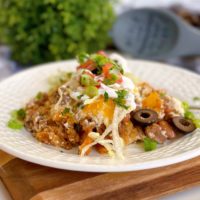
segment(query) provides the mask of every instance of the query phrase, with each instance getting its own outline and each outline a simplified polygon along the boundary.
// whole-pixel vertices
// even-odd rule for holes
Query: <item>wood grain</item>
[[[2,166],[10,161],[10,160],[14,159],[14,156],[8,154],[0,150],[0,166]]]
[[[69,184],[80,180],[90,178],[98,174],[94,173],[88,173],[69,171],[55,169],[42,166],[34,164],[18,159],[14,159],[0,168],[0,176],[10,193],[14,200],[27,200],[29,199],[38,193],[42,191],[50,189],[67,184]]]
[[[67,198],[69,200],[96,199],[94,200],[107,199],[115,199],[119,200],[126,199],[154,199],[170,193],[172,193],[186,188],[196,184],[200,183],[200,157],[192,160],[179,164],[167,167],[149,170],[145,170],[136,172],[122,173],[110,173],[101,175],[85,180],[83,180],[48,191],[43,192],[35,196],[30,200],[51,200],[55,199],[64,200]]]
[[[195,158],[181,163],[161,168],[124,173],[89,173],[70,171],[60,170],[46,167],[30,163],[13,157],[1,152],[0,156],[4,157],[0,170],[0,176],[14,200],[73,200],[104,200],[109,199],[121,200],[123,199],[152,200],[168,194],[176,192],[200,183],[200,157]]]

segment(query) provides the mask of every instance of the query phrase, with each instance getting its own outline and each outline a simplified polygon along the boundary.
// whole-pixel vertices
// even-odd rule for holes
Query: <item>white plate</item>
[[[200,131],[198,130],[191,134],[186,135],[178,140],[163,146],[152,152],[143,152],[141,146],[139,149],[137,145],[130,145],[125,150],[125,154],[126,158],[123,160],[118,160],[105,156],[94,153],[86,157],[82,158],[77,155],[77,150],[75,149],[68,151],[60,152],[60,149],[40,143],[33,138],[30,133],[24,130],[16,132],[9,129],[6,125],[9,119],[11,110],[20,108],[32,97],[39,91],[48,89],[47,78],[59,69],[68,70],[74,70],[77,63],[74,61],[67,61],[65,62],[52,63],[30,69],[16,75],[0,83],[0,148],[5,151],[15,156],[28,161],[39,164],[52,167],[71,170],[97,172],[113,172],[139,170],[153,168],[172,164],[192,158],[196,156],[200,155]],[[165,88],[170,94],[179,98],[190,102],[194,96],[200,96],[200,76],[184,70],[158,63],[152,62],[128,60],[128,64],[134,74],[142,79],[147,81],[159,88]]]

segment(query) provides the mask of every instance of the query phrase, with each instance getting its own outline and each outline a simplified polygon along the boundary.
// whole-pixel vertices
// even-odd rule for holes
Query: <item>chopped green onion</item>
[[[185,112],[189,110],[189,104],[188,103],[184,101],[183,103],[182,101],[182,106]]]
[[[23,124],[22,119],[23,121],[26,116],[26,113],[24,109],[22,108],[18,110],[13,110],[11,113],[11,119],[8,121],[7,126],[12,129],[17,130],[21,129],[23,128]]]
[[[200,119],[196,118],[194,114],[195,113],[192,113],[189,109],[189,104],[186,102],[182,102],[182,104],[184,111],[184,117],[187,119],[193,120],[192,121],[196,127],[196,128],[200,128]]]
[[[193,123],[195,124],[196,128],[200,128],[200,119],[193,119]]]
[[[41,100],[43,96],[43,93],[42,92],[38,92],[35,98],[37,100]]]
[[[110,73],[111,79],[114,83],[115,82],[119,79],[119,77],[117,74],[111,73]]]
[[[105,92],[104,95],[104,101],[107,102],[109,98],[109,96],[107,92]]]
[[[109,79],[104,79],[103,83],[106,85],[111,85],[115,83],[113,80]]]
[[[81,81],[81,85],[86,86],[90,85],[90,81],[91,77],[90,76],[86,74],[82,74],[81,76],[80,83]]]
[[[26,116],[26,113],[24,109],[22,108],[17,111],[17,115],[18,119],[19,119],[23,120]]]
[[[14,110],[11,112],[11,116],[13,119],[22,120],[25,118],[26,114],[25,110],[22,108],[18,110]]]
[[[94,86],[98,84],[90,75],[86,74],[82,74],[80,80],[81,85],[85,86],[94,85]]]
[[[94,86],[87,86],[85,89],[84,93],[88,96],[92,98],[93,97],[97,96],[98,94],[98,89]]]
[[[110,74],[110,77],[109,78],[105,78],[103,82],[103,83],[107,85],[111,85],[115,83],[117,82],[115,81],[117,81],[119,77],[115,74]]]
[[[160,92],[160,97],[162,98],[166,96],[166,94],[162,92],[161,94]]]
[[[78,55],[77,56],[78,61],[80,64],[84,64],[82,63],[86,62],[86,60],[90,57],[89,54],[85,53],[81,52],[83,53],[81,53]]]
[[[123,70],[123,68],[118,63],[111,59],[102,55],[98,54],[92,54],[90,58],[96,63],[97,67],[97,74],[101,74],[102,72],[102,68],[105,64],[110,63],[114,64],[113,65],[113,69],[114,69],[122,74],[124,73]]]
[[[129,92],[125,90],[121,90],[116,92],[118,96],[118,97],[114,99],[114,102],[119,106],[123,108],[128,109],[129,107],[130,106],[126,106],[126,99],[125,98],[128,93]]]
[[[23,123],[20,121],[16,119],[10,119],[7,124],[8,127],[15,130],[19,130],[23,128]]]
[[[110,59],[109,58],[99,54],[93,54],[92,56],[91,54],[91,59],[96,63],[98,67],[101,67],[110,61]]]
[[[182,106],[184,110],[184,117],[191,120],[195,119],[195,115],[189,110],[189,104],[186,102],[182,102]]]
[[[195,97],[194,96],[193,101],[200,101],[200,97]]]
[[[11,118],[13,118],[17,119],[18,117],[17,111],[19,110],[15,110],[11,111],[10,115],[11,113]]]
[[[143,140],[144,144],[144,150],[147,151],[155,150],[157,147],[157,142],[156,141],[151,139],[147,137],[146,136]]]
[[[191,111],[187,111],[184,113],[184,117],[188,119],[192,119],[191,120],[195,119],[195,117],[194,113],[191,112]]]
[[[68,108],[66,107],[61,114],[64,116],[65,115],[70,112],[70,108]]]

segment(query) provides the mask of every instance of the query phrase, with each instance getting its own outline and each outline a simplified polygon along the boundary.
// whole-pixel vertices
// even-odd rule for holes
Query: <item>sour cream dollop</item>
[[[109,58],[110,58],[117,61],[122,67],[125,72],[130,72],[130,71],[127,65],[127,61],[120,55],[116,53],[111,53],[113,54],[110,54]]]
[[[112,98],[117,98],[117,94],[115,89],[112,88],[105,85],[106,84],[101,83],[99,91],[99,95],[104,95],[105,93],[106,92],[107,92],[109,97]]]

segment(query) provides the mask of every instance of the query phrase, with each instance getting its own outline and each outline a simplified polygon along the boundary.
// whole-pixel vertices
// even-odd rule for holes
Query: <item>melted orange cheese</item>
[[[87,105],[83,108],[83,112],[89,114],[93,116],[99,116],[97,115],[102,114],[102,116],[108,120],[110,124],[112,122],[115,106],[115,104],[112,99],[108,99],[107,101],[104,101],[104,97],[102,96],[100,96],[100,97],[90,104]]]
[[[146,108],[154,110],[158,112],[160,112],[162,109],[163,103],[158,92],[154,91],[155,92],[151,92],[148,96],[143,99],[142,104],[143,108]]]

